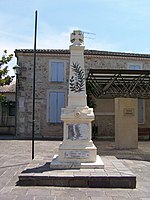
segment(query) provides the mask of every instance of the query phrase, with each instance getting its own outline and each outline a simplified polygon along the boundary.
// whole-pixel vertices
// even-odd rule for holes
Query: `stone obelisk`
[[[87,106],[86,83],[85,79],[84,58],[84,48],[83,44],[84,38],[83,32],[77,30],[72,32],[71,37],[71,41],[72,45],[70,45],[70,67],[69,84],[68,105],[66,108],[62,108],[61,113],[61,119],[64,123],[63,137],[63,141],[59,147],[58,155],[55,155],[53,160],[51,163],[51,168],[59,169],[70,168],[103,168],[104,165],[101,159],[97,154],[97,149],[92,140],[91,139],[91,123],[94,119],[93,107],[92,109]]]

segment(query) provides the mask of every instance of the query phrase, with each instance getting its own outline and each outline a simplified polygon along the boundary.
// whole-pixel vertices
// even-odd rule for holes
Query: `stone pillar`
[[[138,110],[137,99],[133,98],[116,98],[115,101],[115,147],[118,149],[127,149],[138,148]]]
[[[66,108],[62,108],[61,118],[64,123],[64,127],[63,140],[59,147],[58,156],[55,156],[51,164],[51,168],[59,169],[66,168],[102,168],[104,167],[103,163],[100,158],[97,154],[97,149],[93,143],[91,139],[91,123],[94,119],[93,107],[92,109],[87,106],[86,91],[85,73],[84,66],[84,46],[82,46],[83,38],[83,33],[80,31],[74,31],[71,35],[71,42],[73,43],[70,47],[70,71],[69,84],[68,105]]]

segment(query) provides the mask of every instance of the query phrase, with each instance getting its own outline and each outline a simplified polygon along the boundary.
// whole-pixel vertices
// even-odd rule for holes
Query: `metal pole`
[[[17,136],[17,113],[18,115],[17,110],[18,112],[18,106],[17,108],[18,104],[18,97],[17,99],[18,91],[18,75],[16,72],[16,87],[15,100],[16,104],[15,102],[15,136]]]
[[[34,43],[34,59],[33,74],[33,103],[32,118],[32,159],[34,159],[34,137],[35,121],[35,76],[36,60],[36,45],[37,29],[37,11],[35,11],[35,28]]]

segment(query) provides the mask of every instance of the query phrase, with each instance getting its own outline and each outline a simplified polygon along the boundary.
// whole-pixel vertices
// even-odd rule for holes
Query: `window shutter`
[[[52,78],[51,76],[52,81],[55,81],[56,83],[57,79],[57,63],[55,62],[53,62],[51,68]]]
[[[139,65],[129,65],[129,69],[132,70],[141,70],[141,66]]]
[[[143,123],[143,100],[142,99],[138,99],[138,123]]]
[[[58,80],[59,82],[63,82],[64,80],[64,63],[61,62],[57,64],[59,65],[57,66],[58,68]]]
[[[64,106],[64,94],[62,91],[61,93],[57,93],[58,95],[58,112],[56,113],[58,113],[57,117],[57,121],[60,122],[61,122],[61,118],[60,120],[61,114],[61,108],[65,107]]]
[[[50,122],[53,123],[60,123],[61,121],[61,108],[65,107],[64,106],[65,99],[65,95],[64,92],[51,92],[50,95]]]
[[[62,62],[52,62],[51,65],[51,81],[56,82],[64,82],[64,63]]]
[[[142,99],[138,99],[138,123],[143,123],[144,118],[143,113],[143,100]],[[133,64],[129,65],[129,69],[134,70],[141,70],[141,66],[140,65],[136,65]]]
[[[50,95],[50,122],[52,123],[56,123],[57,121],[57,93],[55,92],[51,92]]]

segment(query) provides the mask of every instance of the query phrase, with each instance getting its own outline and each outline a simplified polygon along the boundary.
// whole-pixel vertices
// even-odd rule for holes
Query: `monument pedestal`
[[[85,107],[67,108],[63,108],[61,118],[64,122],[64,133],[63,142],[60,144],[59,149],[58,155],[55,155],[53,160],[51,163],[51,168],[57,169],[80,168],[104,168],[104,165],[101,159],[97,154],[97,149],[93,143],[91,139],[91,122],[94,118],[94,116],[93,109],[86,106]]]

